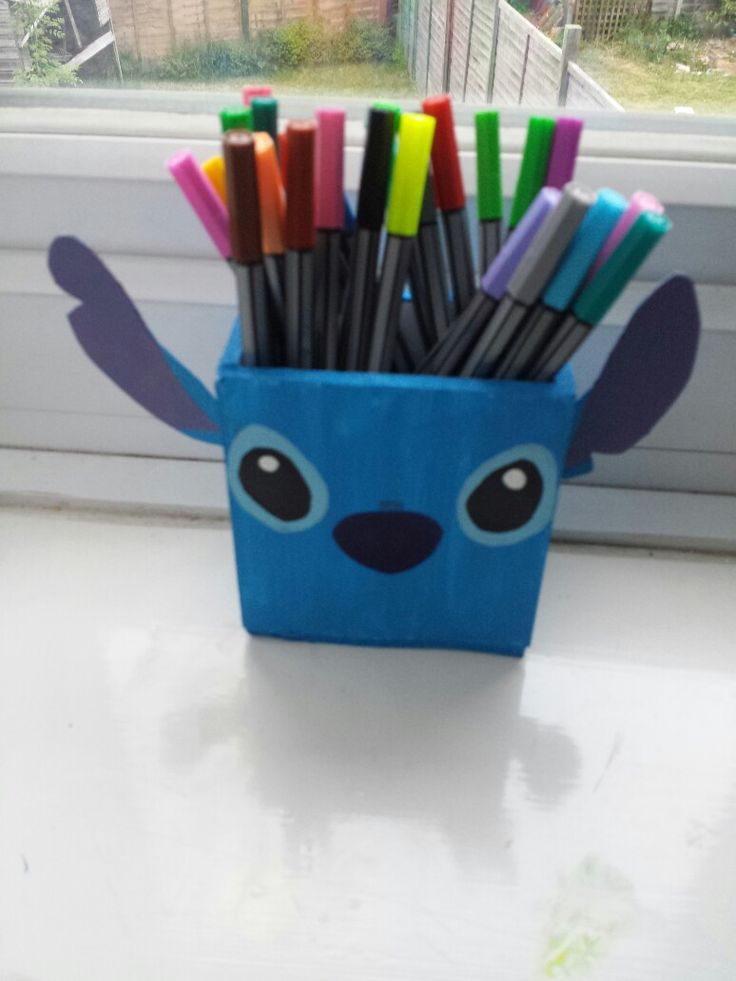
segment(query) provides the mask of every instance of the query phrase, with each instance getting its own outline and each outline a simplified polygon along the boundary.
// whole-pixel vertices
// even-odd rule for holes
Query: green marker
[[[475,116],[477,172],[477,206],[479,222],[479,275],[483,276],[491,263],[500,250],[501,242],[501,222],[503,211],[499,121],[499,113],[494,111],[480,111]]]
[[[253,131],[253,115],[252,110],[248,107],[240,106],[222,109],[219,114],[222,132],[227,132],[235,129]]]
[[[265,132],[269,134],[273,140],[278,152],[278,103],[276,99],[271,97],[253,97],[251,101],[250,107],[253,113],[253,130],[256,132]]]
[[[644,211],[636,220],[622,241],[584,289],[575,303],[572,310],[564,319],[528,376],[533,380],[547,381],[553,378],[559,370],[585,340],[594,326],[600,322],[620,295],[627,284],[659,241],[671,228],[671,221],[664,215]]]
[[[554,119],[545,117],[530,117],[522,162],[516,186],[509,224],[509,232],[515,228],[540,189],[544,186],[555,127]]]
[[[418,228],[436,120],[426,115],[417,113],[405,113],[401,115],[399,130],[399,146],[393,170],[386,223],[387,237],[376,303],[376,310],[369,347],[367,371],[389,371],[392,366],[403,290]]]

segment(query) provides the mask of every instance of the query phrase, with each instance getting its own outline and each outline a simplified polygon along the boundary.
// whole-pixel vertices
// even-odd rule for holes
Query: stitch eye
[[[551,453],[540,445],[528,444],[507,451],[492,458],[475,470],[464,483],[458,502],[458,519],[466,534],[480,543],[488,545],[509,545],[531,536],[541,530],[551,518],[556,493],[557,467]]]
[[[301,531],[316,524],[325,514],[328,504],[327,487],[318,472],[293,444],[275,431],[254,424],[241,431],[230,447],[228,469],[231,492],[243,509],[275,530],[284,532]]]

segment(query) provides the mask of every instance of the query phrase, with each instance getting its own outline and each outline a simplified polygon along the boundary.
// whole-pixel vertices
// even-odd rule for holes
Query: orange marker
[[[273,139],[267,133],[259,132],[254,134],[263,255],[267,281],[276,316],[283,324],[284,312],[284,228],[286,207],[285,194]]]
[[[202,170],[215,190],[223,204],[227,207],[227,198],[225,172],[224,159],[220,156],[216,156],[209,159],[202,164]]]

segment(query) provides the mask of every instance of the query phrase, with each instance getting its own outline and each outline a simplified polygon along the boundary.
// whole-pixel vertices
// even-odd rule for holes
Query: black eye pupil
[[[260,506],[280,520],[287,522],[300,520],[309,513],[311,502],[311,492],[300,472],[291,460],[284,454],[277,450],[266,447],[258,447],[251,450],[242,458],[239,468],[239,478],[243,488]]]
[[[469,516],[476,526],[483,531],[499,533],[515,530],[523,526],[531,519],[539,504],[543,491],[543,480],[536,466],[528,460],[520,459],[496,470],[484,478],[468,498],[466,506]]]

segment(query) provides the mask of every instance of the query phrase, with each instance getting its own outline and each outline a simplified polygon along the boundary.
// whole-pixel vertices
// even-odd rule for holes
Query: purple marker
[[[561,189],[573,178],[583,123],[581,119],[569,117],[564,117],[557,119],[552,143],[545,182],[545,186]]]
[[[491,320],[517,267],[548,216],[560,202],[561,192],[553,188],[542,188],[482,278],[481,285],[462,314],[453,321],[447,334],[429,353],[417,369],[417,373],[447,375],[455,374],[465,362],[483,334],[486,327]]]
[[[664,214],[664,207],[654,195],[644,191],[636,191],[631,197],[628,208],[621,217],[603,246],[587,277],[588,282],[597,271],[606,261],[624,238],[640,214],[644,212],[652,212],[656,214]]]

